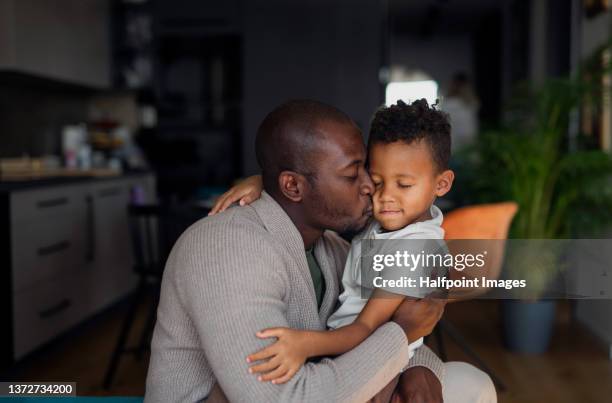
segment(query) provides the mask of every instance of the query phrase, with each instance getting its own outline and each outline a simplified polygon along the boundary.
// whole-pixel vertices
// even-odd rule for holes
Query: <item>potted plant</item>
[[[579,145],[572,147],[568,134],[571,116],[587,103],[591,105],[601,104],[602,96],[610,90],[601,84],[603,75],[610,71],[607,65],[602,67],[602,48],[585,66],[581,73],[575,77],[550,79],[539,86],[523,86],[510,104],[505,126],[482,134],[477,145],[463,155],[471,168],[466,171],[466,178],[462,181],[477,198],[471,201],[486,202],[512,200],[518,203],[519,208],[510,232],[510,238],[539,240],[571,238],[579,233],[589,234],[612,221],[612,158],[603,151]],[[512,350],[526,352],[542,352],[547,348],[555,315],[555,301],[540,299],[550,281],[554,279],[562,268],[559,264],[559,250],[539,248],[532,246],[507,256],[506,267],[513,271],[513,277],[527,279],[530,293],[529,300],[503,301],[503,308],[506,345]]]

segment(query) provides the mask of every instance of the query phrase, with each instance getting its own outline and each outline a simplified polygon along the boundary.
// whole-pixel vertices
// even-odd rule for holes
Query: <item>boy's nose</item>
[[[394,202],[395,200],[392,194],[388,189],[383,186],[379,191],[377,195],[380,203],[385,203]]]

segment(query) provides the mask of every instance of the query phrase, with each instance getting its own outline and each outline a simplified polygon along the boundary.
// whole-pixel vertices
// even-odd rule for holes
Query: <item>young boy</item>
[[[425,296],[424,290],[402,291],[402,295],[375,288],[371,298],[365,300],[361,294],[362,282],[360,267],[361,243],[364,239],[443,239],[442,212],[433,204],[435,199],[447,193],[452,185],[454,174],[448,167],[451,146],[450,127],[447,116],[422,99],[408,105],[401,101],[394,105],[379,109],[373,118],[368,145],[368,170],[376,189],[373,196],[373,214],[375,219],[352,241],[342,279],[344,291],[339,297],[340,307],[328,320],[329,331],[307,331],[284,328],[264,329],[256,335],[261,338],[277,337],[277,341],[264,349],[247,357],[247,362],[266,361],[249,368],[250,373],[267,373],[259,377],[260,380],[280,384],[288,381],[300,368],[308,358],[342,354],[358,345],[380,326],[390,320],[393,314],[406,297],[418,298]],[[422,339],[410,343],[410,356],[422,343]],[[262,189],[256,189],[255,196],[259,195]],[[252,191],[248,199],[253,200]]]

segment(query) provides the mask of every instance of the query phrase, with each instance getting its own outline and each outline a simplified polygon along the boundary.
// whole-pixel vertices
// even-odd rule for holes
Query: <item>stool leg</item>
[[[111,385],[119,363],[120,358],[125,349],[126,342],[133,323],[134,319],[145,285],[143,279],[141,279],[139,286],[132,296],[128,312],[124,319],[110,362],[106,372],[103,384],[104,389],[109,389]]]
[[[450,323],[444,319],[440,319],[437,326],[447,333],[464,352],[475,361],[477,365],[481,367],[481,369],[489,375],[494,383],[499,389],[501,391],[506,391],[506,386],[501,379],[497,375],[469,345],[468,343],[458,330]]]
[[[144,351],[148,349],[150,343],[150,339],[153,332],[156,321],[157,313],[157,309],[159,301],[160,286],[156,286],[154,292],[154,296],[153,301],[150,302],[149,306],[149,310],[146,322],[141,334],[140,341],[139,345],[136,351],[136,358],[140,360]]]

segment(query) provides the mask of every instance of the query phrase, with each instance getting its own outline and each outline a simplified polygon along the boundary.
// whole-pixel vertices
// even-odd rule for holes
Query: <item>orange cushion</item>
[[[502,202],[504,203],[485,204],[462,207],[454,210],[445,215],[442,226],[445,231],[445,239],[506,239],[510,224],[518,208],[517,204],[513,202]]]

